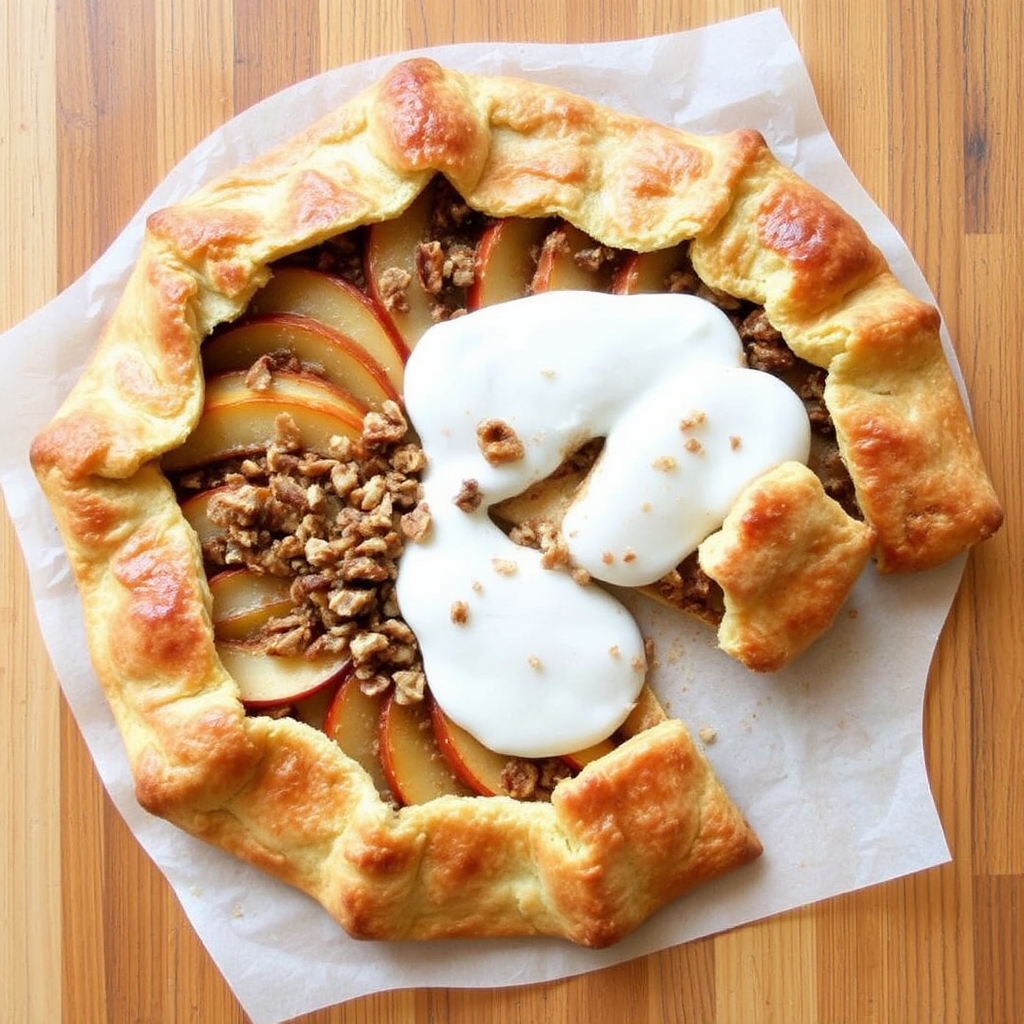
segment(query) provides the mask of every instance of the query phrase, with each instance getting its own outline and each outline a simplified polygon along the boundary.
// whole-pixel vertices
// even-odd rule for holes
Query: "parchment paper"
[[[962,574],[963,559],[921,576],[881,579],[869,567],[832,632],[790,668],[771,677],[753,676],[720,653],[705,628],[639,599],[634,609],[659,646],[654,685],[672,713],[717,733],[706,753],[764,841],[762,860],[677,902],[616,948],[596,954],[552,940],[369,944],[350,941],[314,902],[143,812],[136,804],[121,741],[88,662],[78,599],[56,529],[26,461],[31,438],[51,417],[83,366],[134,262],[145,214],[182,197],[209,178],[273,145],[378,78],[399,57],[391,55],[306,80],[250,109],[203,142],[166,178],[112,246],[79,282],[0,340],[0,379],[5,380],[0,477],[29,568],[39,620],[61,682],[105,785],[133,832],[169,880],[196,930],[254,1024],[269,1024],[373,991],[412,986],[501,986],[546,980],[597,969],[780,911],[942,863],[949,855],[925,774],[921,732],[922,701],[932,651]],[[688,33],[616,43],[571,46],[503,44],[462,45],[430,51],[442,64],[485,73],[512,73],[567,87],[601,102],[682,127],[711,132],[746,126],[760,128],[782,160],[837,199],[862,222],[910,290],[934,302],[905,245],[844,164],[821,118],[801,56],[779,12],[770,11]]]

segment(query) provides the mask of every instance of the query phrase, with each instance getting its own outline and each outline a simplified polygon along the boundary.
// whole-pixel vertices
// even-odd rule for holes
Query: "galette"
[[[703,137],[664,127],[532,81],[469,75],[414,58],[282,146],[149,217],[138,263],[81,379],[32,447],[32,462],[59,524],[82,598],[92,661],[120,727],[142,806],[311,894],[353,937],[387,939],[548,934],[597,948],[620,940],[668,901],[759,856],[762,844],[683,723],[668,716],[647,682],[656,651],[616,595],[630,587],[707,623],[723,652],[756,673],[780,670],[828,630],[862,572],[926,571],[994,533],[1003,518],[940,340],[938,311],[906,292],[855,220],[780,163],[754,130]]]

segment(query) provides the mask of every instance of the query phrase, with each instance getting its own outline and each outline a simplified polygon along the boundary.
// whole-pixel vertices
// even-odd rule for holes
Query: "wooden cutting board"
[[[860,179],[904,234],[939,298],[959,352],[987,459],[1009,514],[1000,536],[974,553],[935,658],[923,720],[931,776],[955,860],[942,868],[797,911],[585,977],[505,991],[418,990],[374,996],[303,1018],[303,1023],[425,1020],[506,1024],[547,1020],[727,1024],[760,1022],[1006,1022],[1024,1019],[1024,989],[1017,966],[1024,940],[1024,810],[1021,483],[1023,357],[1017,324],[1024,276],[1024,206],[1019,191],[1021,70],[1019,6],[1012,0],[936,4],[926,0],[783,0],[781,6],[806,58],[828,124]],[[216,125],[278,88],[344,62],[418,46],[482,40],[589,41],[677,31],[763,8],[758,0],[531,2],[184,0],[19,0],[0,9],[5,104],[0,109],[0,231],[5,257],[0,282],[0,329],[11,325],[69,284],[95,260],[169,168]],[[244,1016],[163,883],[112,810],[66,708],[37,633],[19,555],[6,512],[0,513],[0,1021],[241,1023]]]

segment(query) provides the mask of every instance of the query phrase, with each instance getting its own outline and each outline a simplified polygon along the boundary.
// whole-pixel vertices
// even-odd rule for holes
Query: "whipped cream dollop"
[[[643,638],[628,611],[599,585],[582,586],[565,570],[542,568],[540,552],[513,544],[491,520],[487,509],[547,476],[588,439],[605,438],[603,451],[562,521],[562,535],[573,564],[603,583],[634,587],[653,582],[677,565],[720,525],[746,485],[785,460],[807,461],[811,431],[802,401],[778,379],[745,366],[741,341],[727,317],[713,305],[689,294],[617,295],[563,290],[503,303],[434,326],[421,338],[406,367],[404,403],[429,461],[422,488],[433,520],[429,534],[403,553],[397,588],[402,614],[418,636],[430,689],[444,711],[490,749],[513,756],[538,757],[574,752],[607,737],[624,721],[640,692],[646,673]]]

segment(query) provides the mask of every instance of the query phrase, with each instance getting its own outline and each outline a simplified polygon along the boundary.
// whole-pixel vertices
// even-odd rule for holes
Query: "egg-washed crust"
[[[882,569],[928,568],[995,531],[1002,517],[939,342],[937,313],[902,290],[860,228],[832,203],[779,164],[755,131],[700,138],[612,111],[565,92],[524,81],[463,75],[420,58],[398,64],[378,83],[284,145],[149,218],[140,258],[90,363],[57,416],[33,443],[32,461],[59,523],[82,596],[92,660],[122,729],[141,805],[312,894],[352,935],[382,939],[551,933],[594,947],[613,943],[686,889],[758,857],[760,844],[680,722],[661,720],[557,787],[549,806],[503,798],[444,798],[396,812],[380,800],[366,774],[325,736],[295,721],[245,716],[236,686],[217,659],[201,553],[158,466],[159,455],[181,444],[197,422],[204,397],[199,343],[215,325],[240,315],[274,260],[359,225],[396,217],[439,171],[471,205],[494,216],[561,216],[608,245],[647,251],[690,239],[693,264],[708,285],[762,304],[795,353],[829,369],[826,397],[864,514],[871,532]]]

